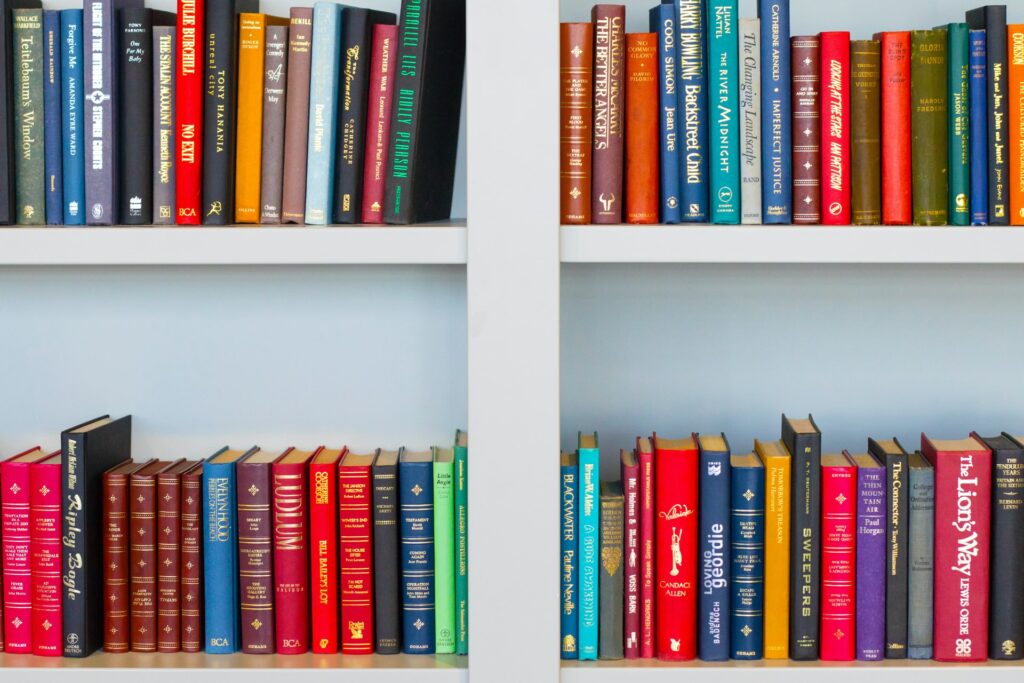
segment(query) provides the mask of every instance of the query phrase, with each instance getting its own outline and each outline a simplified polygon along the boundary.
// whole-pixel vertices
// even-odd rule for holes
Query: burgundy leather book
[[[640,591],[640,467],[637,455],[634,451],[622,450],[620,455],[621,479],[624,491],[624,556],[623,560],[624,600],[623,608],[624,620],[623,636],[624,640],[624,655],[626,659],[637,659],[640,655],[640,630],[641,626]]]
[[[820,119],[821,115],[820,68],[820,41],[818,36],[796,36],[791,39],[793,118],[793,134],[792,165],[794,181],[793,224],[818,224],[821,219],[821,180]]]
[[[592,16],[594,40],[593,75],[594,92],[593,127],[593,150],[592,219],[595,224],[622,224],[623,206],[624,135],[626,115],[624,103],[626,63],[625,5],[598,4],[593,7]]]
[[[173,467],[157,476],[157,652],[176,652],[180,650],[180,536],[181,480],[182,474],[197,466],[194,461],[181,461]]]
[[[369,100],[367,109],[366,146],[364,165],[363,194],[361,206],[361,221],[368,224],[382,224],[388,154],[394,78],[394,57],[398,32],[397,25],[375,24],[373,28]]]
[[[307,536],[308,500],[307,492],[308,466],[315,453],[291,448],[272,466],[273,494],[274,579],[276,608],[277,651],[281,654],[300,654],[308,651],[310,634],[310,604]]]
[[[271,467],[282,455],[276,452],[258,451],[236,463],[238,544],[240,583],[241,639],[242,651],[251,654],[274,654],[275,648],[274,595],[272,541],[271,494]]]
[[[308,119],[311,63],[312,25],[313,10],[309,7],[293,7],[290,12],[289,40],[287,70],[283,176],[281,223],[303,224],[305,215],[305,203]]]
[[[181,532],[180,577],[181,651],[186,652],[199,652],[203,651],[202,573],[202,463],[198,463],[190,470],[182,475],[181,492]]]

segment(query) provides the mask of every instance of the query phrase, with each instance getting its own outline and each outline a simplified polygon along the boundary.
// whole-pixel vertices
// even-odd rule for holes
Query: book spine
[[[595,224],[618,224],[623,222],[623,167],[626,141],[624,127],[631,110],[623,108],[627,86],[624,79],[627,68],[627,39],[625,33],[625,5],[596,5],[592,10],[593,33],[593,143],[592,160],[593,168],[592,205],[591,214]],[[674,16],[674,9],[670,4],[651,11]],[[664,24],[659,23],[659,28],[651,27],[651,32],[660,32]],[[669,69],[674,69],[674,60]]]
[[[761,29],[762,119],[762,142],[764,149],[762,160],[763,220],[767,224],[787,224],[792,222],[793,175],[791,154],[792,144],[792,128],[790,38],[790,0],[758,0],[758,15],[761,21]]]
[[[128,582],[130,562],[128,554],[128,540],[129,536],[127,507],[129,499],[127,477],[123,475],[105,475],[103,479],[104,513],[103,559],[104,563],[104,629],[103,648],[105,652],[120,653],[129,652],[130,623],[129,619],[130,593]]]
[[[175,121],[174,117],[175,89],[175,26],[155,26],[153,30],[153,117],[154,125],[153,154],[153,223],[157,225],[173,225],[175,220]]]
[[[397,467],[374,465],[372,470],[373,482],[373,520],[374,528],[373,539],[374,577],[374,618],[376,630],[376,653],[381,654],[396,654],[402,650],[398,514],[398,482]]]
[[[278,654],[305,654],[309,649],[309,573],[306,537],[308,519],[307,508],[307,462],[285,464],[276,462],[272,468],[274,598],[275,608],[276,650]]]
[[[341,649],[343,654],[372,654],[374,641],[373,602],[372,509],[372,476],[370,467],[341,467],[338,472],[338,490],[341,582]]]
[[[63,216],[63,190],[61,129],[62,125],[61,94],[60,13],[56,10],[45,10],[43,14],[43,93],[45,168],[45,210],[47,224],[61,224]]]
[[[13,9],[15,77],[14,81],[15,144],[18,153],[15,157],[17,220],[18,225],[41,225],[45,223],[45,144],[43,88],[45,79],[42,71],[44,50],[43,41],[42,9]]]
[[[658,513],[656,525],[656,584],[657,588],[655,609],[657,648],[658,658],[670,660],[690,660],[696,656],[697,599],[693,589],[697,579],[698,529],[696,515],[698,508],[697,484],[698,480],[698,454],[694,451],[657,451],[655,459],[656,508]]]
[[[988,172],[989,224],[994,225],[1009,225],[1009,219],[1006,145],[1008,144],[1008,82],[1007,67],[1009,56],[1007,39],[1006,6],[992,5],[968,13],[968,22],[973,29],[985,28],[986,32],[988,123]],[[971,18],[980,12],[980,21]]]
[[[1024,497],[1024,451],[1014,450],[993,453],[993,466],[991,528],[991,573],[989,658],[1000,660],[1020,660],[1024,655],[1024,578],[1018,568],[1024,565],[1024,507],[1019,503]]]
[[[855,590],[856,602],[856,647],[858,660],[874,661],[883,659],[885,652],[885,610],[886,482],[885,470],[880,467],[870,468],[859,468],[857,472],[856,580]]]
[[[787,659],[789,655],[790,539],[790,513],[791,459],[786,457],[771,457],[765,459],[766,500],[765,505],[764,658],[769,659]]]
[[[264,70],[266,15],[257,13],[240,13],[239,18],[237,83],[237,139],[235,161],[234,219],[236,223],[258,223],[260,215],[260,191],[263,121]]]
[[[851,161],[852,218],[854,225],[880,225],[882,219],[881,156],[880,43],[874,40],[851,41],[850,83]]]
[[[650,31],[658,33],[658,65],[660,120],[660,208],[661,222],[667,224],[679,224],[682,215],[679,201],[680,177],[680,154],[678,124],[677,65],[678,53],[676,39],[676,11],[674,5],[661,3],[650,10]],[[594,208],[595,216],[599,216],[601,209],[599,200]],[[621,190],[615,196],[617,208]],[[598,198],[602,195],[595,192]]]
[[[821,36],[821,155],[822,185],[821,189],[822,225],[849,225],[851,221],[851,202],[850,99],[850,37],[848,32],[823,32]]]
[[[635,33],[626,35],[626,181],[626,222],[632,224],[653,224],[659,221],[658,176],[658,127],[659,115],[658,110],[657,35],[650,33]]]
[[[1011,25],[1008,30],[1009,54],[1007,81],[1007,96],[1010,102],[1008,109],[1009,120],[1008,125],[1009,146],[1008,151],[1008,199],[1011,225],[1018,226],[1024,225],[1024,24]]]
[[[761,78],[760,19],[740,19],[740,94],[741,176],[742,190],[741,195],[742,223],[750,225],[762,224],[761,141]]]
[[[366,144],[363,185],[363,195],[361,203],[361,221],[368,224],[383,224],[383,206],[385,199],[385,180],[390,138],[391,110],[394,90],[393,86],[394,52],[399,29],[395,25],[377,24],[373,26],[372,54],[370,76],[369,104],[367,108]]]
[[[32,605],[32,653],[38,656],[61,657],[61,634],[58,626],[62,620],[61,599],[61,571],[60,466],[55,463],[32,463],[29,468],[30,498],[30,542]]]
[[[401,536],[402,603],[402,628],[404,652],[408,654],[433,654],[435,650],[434,586],[433,507],[432,463],[411,463],[401,462],[399,466],[399,509]]]
[[[600,609],[599,624],[599,658],[603,660],[615,660],[622,659],[624,650],[623,627],[624,588],[623,579],[623,551],[624,511],[623,496],[617,492],[602,495],[600,508],[601,528],[600,535],[601,559],[599,573]]]
[[[157,652],[180,652],[180,616],[181,482],[180,474],[169,473],[157,475],[157,588]]]
[[[236,464],[238,558],[240,590],[241,651],[250,654],[273,654],[275,650],[275,606],[273,562],[273,524],[271,510],[271,465],[267,463],[243,463]]]
[[[265,42],[263,96],[263,117],[259,210],[259,222],[263,224],[279,224],[281,220],[281,205],[283,174],[283,159],[285,124],[285,101],[286,96],[285,77],[287,70],[288,42],[289,26],[272,25],[266,27]]]
[[[811,225],[821,223],[821,65],[820,40],[818,36],[795,36],[791,42],[793,117],[795,136],[792,152],[793,183],[794,187],[793,224]]]
[[[727,661],[731,655],[729,622],[731,614],[730,601],[732,588],[729,580],[732,569],[731,556],[732,548],[731,544],[730,501],[732,495],[729,453],[702,451],[700,455],[700,507],[699,511],[701,580],[698,602],[698,654],[702,661]]]
[[[281,208],[282,223],[304,223],[305,204],[311,59],[313,8],[293,7],[290,13],[288,47],[285,126],[283,157],[283,174]]]
[[[156,577],[156,523],[155,480],[154,476],[132,475],[129,480],[130,513],[129,518],[130,541],[129,546],[131,603],[130,608],[131,650],[135,652],[156,652],[156,597],[155,593]]]
[[[455,558],[456,655],[468,655],[468,599],[469,595],[468,584],[468,447],[456,445],[454,449]]]
[[[906,225],[912,222],[911,111],[911,91],[910,34],[906,32],[881,33],[881,91],[882,113],[882,143],[885,150],[882,161],[883,223],[887,225]]]
[[[240,640],[237,532],[235,470],[234,464],[207,464],[203,468],[203,528],[203,568],[205,619],[205,651],[210,654],[229,654],[236,651]]]
[[[0,135],[0,226],[16,223],[15,198],[15,162],[14,131],[17,124],[13,115],[13,102],[14,94],[12,90],[15,60],[12,48],[12,13],[8,11],[9,5],[5,5],[4,11],[0,13],[0,75],[4,79],[0,83]]]
[[[341,20],[342,14],[341,7],[330,3],[319,2],[315,5],[311,54],[311,76],[309,100],[308,145],[306,178],[305,219],[306,224],[323,225],[330,223],[334,180],[334,156],[340,62]]]
[[[85,223],[83,210],[85,205],[84,178],[85,173],[82,128],[84,120],[83,93],[82,10],[61,10],[61,68],[62,124],[63,224],[68,225],[80,225]]]
[[[709,149],[712,158],[710,195],[711,221],[717,224],[739,224],[741,216],[740,205],[741,194],[739,129],[737,122],[739,114],[739,75],[738,0],[707,0],[708,65],[709,69],[709,110],[714,112]]]
[[[80,435],[62,434],[61,488],[62,498],[62,547],[61,551],[62,583],[62,628],[63,657],[81,658],[91,654],[90,645],[87,641],[89,616],[86,608],[88,579],[86,572],[95,570],[89,563],[89,545],[86,540],[89,508],[86,492],[85,477],[78,476],[77,468],[84,466],[83,454],[85,450],[84,438]],[[128,633],[126,629],[123,633],[124,643],[128,643]],[[127,540],[125,540],[125,557],[127,557]],[[125,565],[125,580],[127,583],[127,565]],[[127,596],[123,604],[129,605]],[[126,518],[122,523],[127,527]]]
[[[910,475],[909,514],[910,530],[908,544],[908,655],[910,659],[931,659],[933,652],[933,623],[934,535],[935,489],[934,469],[929,467],[911,468]]]
[[[946,54],[947,32],[943,29],[924,31],[913,31],[911,35],[911,60],[912,64],[911,93],[913,143],[912,150],[914,224],[919,225],[945,225],[948,220],[948,138]]]
[[[600,458],[598,449],[580,449],[578,454],[579,472],[579,489],[581,505],[578,516],[579,529],[579,660],[596,660],[598,655],[599,581],[599,551],[600,505],[599,491],[600,481]]]
[[[178,0],[175,73],[175,129],[176,133],[175,188],[176,224],[195,225],[201,223],[203,177],[204,95],[205,79],[204,75],[205,0]]]
[[[857,487],[857,467],[826,467],[822,473],[821,492],[822,499],[821,556],[821,632],[820,658],[824,661],[852,661],[855,654],[855,590]]]
[[[591,224],[592,186],[593,86],[593,28],[591,23],[565,23],[560,26],[560,59],[561,63],[560,100],[561,161],[560,181],[561,223],[566,224]]]
[[[577,503],[579,494],[578,477],[578,465],[562,465],[561,470],[561,541],[560,545],[561,559],[560,624],[561,659],[578,659],[578,628],[579,621],[578,604],[578,520],[579,510]]]
[[[455,590],[454,509],[454,492],[453,487],[454,461],[444,463],[435,461],[433,469],[434,510],[435,588],[435,638],[437,654],[453,654],[455,650]]]
[[[743,467],[732,469],[732,480],[729,495],[731,502],[731,562],[730,590],[731,594],[730,622],[731,658],[739,660],[756,660],[762,658],[763,648],[764,552],[764,468]]]
[[[623,625],[624,653],[625,659],[638,659],[640,654],[639,636],[640,632],[640,496],[639,465],[630,467],[622,466],[622,476],[624,508],[623,547]]]
[[[796,435],[793,444],[787,443],[792,456],[791,483],[790,583],[789,656],[798,662],[818,659],[819,637],[821,546],[821,491],[820,436],[805,436]]]
[[[908,617],[908,563],[909,517],[910,473],[907,454],[893,455],[886,455],[886,571],[885,638],[887,659],[907,659]]]
[[[181,651],[186,652],[200,652],[204,648],[202,604],[203,593],[202,580],[202,480],[201,472],[193,470],[182,476],[181,525],[181,553],[180,557],[181,569],[180,588],[181,610]]]
[[[311,585],[314,591],[311,608],[312,648],[314,653],[325,654],[334,654],[338,652],[338,620],[339,614],[338,593],[338,524],[337,519],[338,505],[336,472],[338,463],[315,463],[310,464],[310,551]]]
[[[146,8],[128,8],[118,12],[117,23],[118,32],[117,51],[118,67],[117,78],[120,84],[117,106],[120,127],[114,131],[118,138],[118,167],[120,171],[116,218],[111,219],[123,224],[132,225],[151,224],[153,219],[152,186],[153,103],[152,98],[152,16]]]
[[[948,163],[949,173],[948,220],[951,225],[966,226],[970,224],[969,194],[970,190],[970,146],[969,93],[970,85],[969,66],[970,56],[969,33],[967,25],[962,23],[951,23],[948,28],[947,62],[948,120]]]
[[[4,640],[6,653],[32,653],[32,584],[30,554],[30,494],[29,465],[25,463],[4,462],[0,468],[3,486],[0,502],[2,506],[3,567]],[[14,20],[17,26],[17,13]]]
[[[987,95],[988,91],[987,56],[987,42],[985,30],[970,30],[970,88],[969,92],[970,112],[970,174],[971,178],[970,199],[971,225],[988,225],[988,138]]]
[[[679,45],[678,78],[678,116],[682,123],[680,147],[681,159],[681,179],[680,198],[683,222],[705,223],[709,216],[709,164],[707,66],[705,55],[705,22],[703,0],[678,0],[677,32]]]
[[[639,453],[638,460],[640,475],[640,552],[641,556],[640,591],[641,619],[640,630],[640,658],[653,658],[655,653],[654,615],[655,597],[655,523],[654,468],[653,453]]]
[[[235,182],[238,67],[238,43],[240,16],[236,0],[226,0],[219,2],[210,2],[206,8],[203,34],[206,39],[206,60],[203,68],[204,88],[203,96],[202,165],[202,223],[210,225],[224,225],[229,223],[233,215]]]

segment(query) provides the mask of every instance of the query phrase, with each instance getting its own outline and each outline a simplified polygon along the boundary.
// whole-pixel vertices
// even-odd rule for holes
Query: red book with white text
[[[338,470],[338,487],[341,590],[341,638],[343,654],[372,654],[374,650],[373,564],[372,545],[372,466],[376,453],[358,454],[349,452],[344,455]]]
[[[938,661],[984,661],[988,655],[988,614],[992,453],[976,435],[960,440],[932,440],[921,434],[922,454],[933,464],[935,477],[933,658]]]
[[[821,83],[821,221],[823,225],[849,225],[851,221],[851,206],[850,95],[850,32],[822,32],[820,37]]]
[[[389,145],[395,62],[394,58],[399,26],[392,24],[374,24],[373,28],[366,132],[362,210],[361,222],[369,224],[382,224]]]
[[[657,657],[666,660],[690,660],[696,657],[697,570],[698,550],[698,502],[699,452],[697,443],[693,436],[675,440],[663,439],[654,434],[655,502],[656,519],[655,526],[655,628]]]
[[[58,657],[62,656],[61,561],[62,554],[61,481],[61,452],[57,451],[44,460],[29,465],[30,495],[30,545],[32,592],[32,653],[41,656]]]
[[[641,623],[640,654],[641,658],[655,658],[654,616],[655,588],[654,569],[655,561],[654,454],[650,439],[638,437],[636,450],[640,473],[640,528],[641,580],[640,592],[641,604]]]
[[[314,453],[291,448],[272,467],[272,496],[275,602],[275,622],[278,654],[302,654],[309,650],[310,620],[308,550],[306,546],[307,504],[307,467]]]
[[[338,653],[338,551],[336,479],[339,460],[345,450],[321,449],[310,463],[309,479],[310,541],[312,649],[314,653],[333,654]]]
[[[176,72],[175,85],[176,166],[175,171],[176,223],[180,225],[198,225],[201,221],[204,62],[204,0],[178,0],[175,68]]]
[[[824,661],[852,661],[855,656],[855,613],[857,466],[846,454],[826,454],[821,457],[821,567],[820,658]]]
[[[881,42],[881,63],[882,159],[883,224],[888,225],[910,225],[912,218],[911,127],[910,84],[910,32],[883,32],[873,37]]]

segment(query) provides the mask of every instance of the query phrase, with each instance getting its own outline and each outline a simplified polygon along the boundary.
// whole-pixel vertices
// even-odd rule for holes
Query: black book
[[[908,635],[908,586],[909,498],[910,493],[908,454],[897,439],[878,441],[869,438],[868,449],[886,466],[886,574],[885,657],[891,659],[907,659]]]
[[[375,633],[377,654],[399,654],[402,649],[402,631],[399,551],[398,504],[398,464],[399,452],[380,450],[372,467],[373,491],[373,542]]]
[[[465,0],[403,0],[401,8],[390,138],[384,219],[388,224],[407,224],[442,220],[450,217],[456,161],[464,70],[466,29]]]
[[[372,27],[377,24],[395,24],[395,14],[361,8],[345,7],[343,11],[342,66],[339,90],[337,136],[335,155],[333,223],[350,224],[360,221],[366,139],[366,115],[372,52]]]
[[[791,659],[799,661],[817,660],[819,653],[820,575],[820,489],[821,433],[810,415],[805,419],[791,419],[782,415],[782,439],[791,455],[791,541],[789,654]]]
[[[103,645],[103,577],[102,538],[104,533],[102,507],[102,477],[104,472],[131,458],[131,415],[115,420],[103,416],[64,431],[61,435],[62,458],[61,465],[62,493],[62,579],[63,657],[87,657]]]
[[[605,660],[623,659],[624,644],[623,635],[623,607],[624,497],[621,482],[601,482],[600,487],[600,555],[599,580],[599,658]]]
[[[237,68],[239,13],[259,13],[259,0],[219,0],[206,3],[204,32],[206,48],[203,131],[203,178],[202,223],[210,225],[225,225],[231,223],[234,212],[234,195],[236,151]]]
[[[23,8],[41,8],[41,0],[0,0],[0,77],[2,81],[0,85],[0,226],[16,223],[15,152],[14,133],[15,129],[14,106],[14,54],[12,10]]]
[[[982,439],[993,453],[992,499],[990,537],[990,593],[989,658],[999,660],[1020,660],[1024,655],[1024,539],[1024,471],[1024,437],[1014,437],[1004,434],[997,437]]]
[[[988,96],[989,196],[989,225],[1010,225],[1009,208],[1009,171],[1006,152],[1009,148],[1008,101],[1008,57],[1006,5],[990,5],[966,12],[966,22],[971,30],[986,30],[987,50]]]

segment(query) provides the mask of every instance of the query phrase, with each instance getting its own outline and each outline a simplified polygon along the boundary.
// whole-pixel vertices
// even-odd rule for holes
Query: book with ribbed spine
[[[402,648],[400,545],[398,519],[399,510],[398,475],[399,452],[379,450],[372,468],[373,484],[373,546],[374,568],[374,619],[376,630],[376,644],[375,651],[379,654],[398,654]]]
[[[911,111],[913,142],[911,149],[913,176],[913,211],[915,224],[926,226],[945,225],[948,220],[948,143],[947,68],[946,63],[947,33],[945,29],[911,31]]]
[[[730,651],[732,659],[743,660],[762,659],[763,645],[765,472],[762,461],[755,453],[730,456],[731,482],[729,497],[731,504],[730,522],[731,528],[730,595]]]
[[[623,494],[623,654],[626,659],[638,659],[640,654],[640,468],[635,451],[623,449],[620,453],[620,470]]]
[[[331,2],[317,2],[314,7],[309,104],[305,210],[305,223],[315,225],[326,225],[331,221],[332,197],[334,182],[334,150],[336,142],[336,128],[342,28],[342,6]]]
[[[196,225],[201,222],[202,202],[203,141],[204,131],[205,47],[207,34],[205,30],[205,0],[177,0],[175,80],[175,137],[175,224]]]
[[[677,34],[679,47],[677,92],[678,96],[677,112],[680,123],[681,184],[680,199],[683,221],[699,223],[707,221],[709,216],[709,157],[708,122],[709,110],[707,84],[708,71],[705,56],[705,20],[702,0],[678,0]]]
[[[600,487],[601,510],[599,587],[600,592],[599,643],[599,659],[604,660],[622,660],[624,647],[623,632],[623,550],[624,504],[621,482],[601,482]]]
[[[908,641],[907,654],[910,659],[931,659],[933,652],[933,598],[935,565],[934,560],[935,470],[920,453],[914,453],[908,458],[909,486],[908,587]]]
[[[60,15],[58,10],[43,10],[43,106],[45,135],[44,140],[45,166],[45,205],[46,223],[54,225],[62,224],[63,208],[62,140],[61,135],[62,120],[61,97]]]
[[[85,196],[84,191],[84,164],[83,135],[84,115],[83,92],[83,45],[82,30],[83,24],[82,9],[67,9],[60,12],[61,30],[60,48],[61,52],[61,107],[63,211],[63,224],[68,225],[84,225]]]
[[[290,449],[272,465],[272,496],[274,567],[274,587],[276,650],[277,654],[305,654],[309,649],[310,579],[307,529],[308,523],[308,465],[315,452]]]
[[[578,553],[579,477],[578,459],[576,453],[562,453],[560,459],[561,493],[560,541],[561,563],[560,608],[560,650],[562,659],[578,659],[578,626],[579,622],[578,603]]]
[[[367,112],[366,139],[361,220],[367,224],[383,224],[383,205],[385,198],[385,179],[390,137],[391,112],[394,90],[394,55],[398,33],[398,26],[378,24],[373,26],[373,32],[369,97]]]
[[[711,157],[710,192],[711,222],[718,224],[739,224],[741,188],[740,172],[739,105],[739,73],[738,0],[707,0],[707,19],[709,86],[709,109],[712,121],[709,149]]]
[[[1008,198],[1011,225],[1019,226],[1024,225],[1024,107],[1022,103],[1024,99],[1024,24],[1015,24],[1008,27],[1009,59],[1007,70],[1007,96],[1011,103],[1009,107],[1008,134],[1009,143],[1008,152]]]
[[[856,659],[866,661],[876,661],[885,658],[885,638],[886,492],[886,467],[871,454],[861,454],[851,455],[847,454],[857,467],[856,570],[855,596],[856,642]]]
[[[764,659],[787,659],[789,650],[790,538],[790,518],[791,456],[782,441],[766,442],[755,440],[755,451],[760,457],[765,469],[764,628]]]
[[[700,505],[699,513],[700,537],[699,548],[701,569],[700,590],[698,597],[698,655],[702,661],[727,661],[731,656],[729,620],[731,615],[730,603],[731,545],[730,501],[732,494],[731,484],[730,449],[727,438],[723,435],[702,435],[697,438],[700,449],[699,475]]]
[[[560,219],[562,224],[590,224],[592,219],[593,89],[593,52],[590,48],[593,42],[593,27],[591,23],[561,23],[560,28]]]
[[[882,145],[886,152],[882,159],[883,217],[882,222],[886,225],[906,225],[912,223],[911,112],[911,41],[909,32],[885,32],[874,35],[881,45],[881,81]]]
[[[288,47],[288,68],[286,88],[286,100],[281,209],[281,223],[304,223],[306,182],[310,81],[313,9],[309,7],[293,7],[290,12]]]
[[[175,220],[175,122],[174,117],[175,87],[175,40],[176,26],[153,26],[153,161],[152,182],[153,224],[158,225],[173,225]]]
[[[311,635],[313,653],[321,654],[337,654],[339,645],[339,628],[338,517],[338,464],[348,448],[336,449],[323,448],[310,461],[309,476],[310,545],[311,591]]]
[[[186,652],[202,652],[204,643],[203,596],[202,574],[203,524],[202,515],[203,463],[199,463],[182,475],[181,526],[181,546],[180,551],[181,573],[180,583],[181,615],[181,651]]]
[[[468,584],[468,433],[462,430],[458,430],[455,437],[454,450],[455,556],[456,654],[464,655],[468,654],[468,599],[469,595]]]
[[[281,220],[281,204],[283,173],[283,158],[286,108],[286,81],[289,25],[268,25],[265,31],[262,140],[261,144],[259,218],[260,224],[279,224]]]
[[[678,54],[676,29],[676,10],[672,4],[660,3],[650,10],[650,31],[658,33],[658,64],[660,123],[659,128],[660,150],[660,217],[663,224],[675,224],[681,222],[681,210],[679,194],[680,184],[680,145],[677,85],[677,66]],[[594,216],[599,216],[597,207]],[[617,207],[622,202],[616,201]]]
[[[410,452],[402,448],[399,459],[399,513],[401,548],[403,650],[407,654],[433,654],[435,650],[435,635],[434,534],[433,488],[432,478],[433,454],[429,452]]]
[[[851,458],[844,454],[822,454],[821,462],[821,618],[820,657],[822,661],[851,661],[855,658],[856,580],[857,469]]]
[[[784,445],[791,455],[790,584],[789,657],[800,662],[818,659],[819,645],[821,518],[821,433],[810,414],[806,419],[788,418],[783,414],[781,432]]]
[[[852,221],[854,225],[880,225],[882,221],[881,147],[880,44],[878,40],[851,40],[850,82],[851,158],[851,201]]]
[[[43,60],[44,55],[43,38],[43,11],[39,9],[14,9],[13,13],[13,52],[15,63],[14,97],[15,127],[15,143],[18,153],[15,158],[17,217],[18,225],[45,225],[45,140],[43,91],[44,87]]]
[[[342,457],[338,470],[338,523],[340,542],[340,640],[342,654],[372,654],[374,645],[373,596],[372,499],[372,466],[377,453],[358,454],[346,451]]]
[[[103,554],[104,620],[103,651],[114,653],[121,653],[130,651],[130,609],[131,599],[129,587],[130,566],[129,553],[130,534],[128,516],[130,501],[128,480],[131,474],[155,461],[151,460],[143,463],[125,462],[103,473],[103,515],[104,523],[102,549]]]
[[[452,449],[434,447],[433,479],[434,499],[435,599],[435,653],[440,654],[453,654],[455,650],[455,610],[454,487],[454,454]]]
[[[593,52],[593,106],[593,144],[592,217],[595,224],[617,224],[623,222],[624,192],[623,170],[625,149],[625,127],[629,110],[624,108],[626,65],[626,39],[625,35],[626,9],[624,5],[597,4],[592,8],[591,17],[594,35]],[[674,17],[674,7],[661,5],[651,10],[650,32],[659,32],[663,24],[655,25],[655,13]]]
[[[947,27],[947,95],[949,175],[948,220],[951,225],[966,226],[970,224],[970,108],[969,99],[970,79],[969,72],[970,52],[969,31],[966,23],[950,23]]]
[[[793,119],[795,134],[792,151],[793,184],[794,188],[793,205],[793,224],[816,225],[821,221],[821,185],[822,177],[821,154],[821,60],[819,35],[794,36],[791,41]]]
[[[821,87],[821,224],[826,225],[850,225],[852,205],[850,117],[850,34],[844,30],[820,33]]]
[[[987,102],[985,109],[988,119],[987,144],[988,196],[988,220],[990,225],[1009,225],[1008,161],[1006,151],[1009,142],[1008,127],[1009,98],[1007,66],[1009,62],[1007,16],[1006,5],[989,5],[966,12],[966,22],[971,30],[986,30],[987,85],[986,94]]]
[[[639,466],[640,485],[640,553],[641,557],[640,588],[640,606],[641,610],[640,629],[640,657],[645,658],[655,657],[654,617],[655,589],[654,569],[655,565],[655,534],[654,455],[650,438],[637,437],[635,450]]]
[[[240,601],[240,651],[249,654],[273,654],[275,650],[275,620],[271,502],[272,482],[271,465],[282,455],[275,451],[257,451],[236,463],[238,560]]]
[[[885,610],[885,659],[903,659],[907,658],[908,612],[907,592],[908,588],[908,567],[909,495],[910,491],[908,455],[896,438],[886,440],[868,439],[868,449],[886,468],[886,485]]]
[[[181,532],[182,476],[196,467],[197,462],[181,460],[178,464],[157,475],[157,517],[156,521],[157,535],[157,583],[156,587],[157,605],[157,641],[156,648],[158,652],[179,652],[181,647]]]
[[[658,75],[658,36],[653,33],[631,33],[626,35],[626,125],[625,215],[627,224],[653,224],[659,221],[659,150],[658,138],[659,124],[658,101],[659,82]]]
[[[969,96],[970,110],[970,174],[971,178],[970,199],[971,225],[988,225],[988,121],[987,110],[988,102],[987,45],[986,32],[982,30],[969,30],[970,54],[969,60],[970,74]]]
[[[761,20],[762,128],[762,193],[763,221],[767,224],[787,224],[792,222],[793,210],[792,130],[790,35],[790,0],[758,0],[758,16]]]
[[[1024,438],[1004,435],[984,440],[993,453],[993,490],[991,527],[992,541],[992,593],[990,597],[990,637],[989,658],[1001,660],[1020,660],[1024,655],[1024,577],[1014,569],[1024,563],[1024,508],[1019,503],[1024,493]]]
[[[31,584],[32,594],[32,653],[37,656],[56,657],[62,656],[61,632],[55,627],[62,622],[61,587],[61,549],[60,452],[56,451],[43,460],[30,463],[29,468],[30,502],[29,515]]]
[[[755,18],[745,18],[739,20],[740,42],[740,101],[740,157],[742,190],[741,195],[742,223],[752,225],[762,224],[761,141],[761,123],[760,20]]]
[[[579,550],[579,599],[578,652],[580,660],[595,660],[598,656],[599,584],[600,476],[600,458],[597,434],[578,433],[577,453],[579,472],[579,510],[578,514]]]

